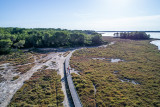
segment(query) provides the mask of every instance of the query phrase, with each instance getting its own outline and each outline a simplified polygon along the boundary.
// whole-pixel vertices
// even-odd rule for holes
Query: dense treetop
[[[66,47],[81,46],[100,45],[102,42],[102,36],[94,31],[88,30],[69,30],[63,29],[57,28],[59,29],[49,28],[36,28],[32,29],[20,28],[15,28],[9,27],[11,28],[0,28],[0,54],[8,52],[11,48],[21,48],[42,47]]]
[[[122,32],[124,33],[120,33],[120,38],[127,39],[131,39],[140,40],[149,39],[150,37],[150,35],[148,35],[144,32]]]

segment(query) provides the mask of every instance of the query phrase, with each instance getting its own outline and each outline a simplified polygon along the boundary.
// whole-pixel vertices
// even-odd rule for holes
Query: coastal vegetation
[[[72,77],[76,90],[78,93],[80,97],[80,99],[84,107],[89,107],[87,106],[94,107],[95,107],[96,104],[95,103],[94,89],[92,81],[84,76],[82,76],[72,73],[72,75],[71,73]]]
[[[129,39],[140,40],[149,39],[150,37],[150,35],[148,35],[144,32],[123,32],[121,33],[120,34],[120,38],[125,39]]]
[[[35,72],[36,69],[34,69],[35,65],[37,66],[37,65],[41,67],[41,69],[37,70],[37,72],[33,74],[31,78],[29,80],[25,81],[23,85],[15,94],[12,99],[10,105],[9,103],[8,107],[33,106],[52,106],[56,107],[59,106],[63,106],[64,95],[61,89],[61,76],[57,75],[57,71],[52,69],[45,69],[49,67],[45,65],[40,65],[45,63],[51,59],[47,57],[48,53],[38,52],[29,51],[28,49],[20,50],[19,49],[13,51],[8,54],[4,55],[0,55],[0,64],[1,68],[0,71],[4,73],[0,74],[0,82],[6,83],[8,82],[15,83],[19,84],[22,79],[22,78],[26,78],[31,72],[29,71],[33,71]],[[51,63],[54,64],[51,66],[54,66],[56,62],[52,61]],[[65,54],[64,52],[64,56],[68,54],[70,52],[66,52]],[[10,77],[9,78],[4,76],[3,74],[5,74]],[[16,85],[12,86],[11,88],[15,89]],[[11,72],[11,75],[7,75],[7,73],[10,74]],[[7,92],[11,95],[12,93]],[[12,75],[12,74],[16,74],[17,75]],[[32,70],[29,69],[33,68],[32,69]],[[22,76],[26,75],[25,76],[25,77]]]
[[[26,52],[20,51],[16,51],[9,54],[5,55],[0,55],[0,64],[2,64],[9,63],[12,67],[13,65],[15,69],[14,73],[15,72],[22,74],[26,73],[26,72],[32,68],[35,64],[34,62],[37,55],[35,54],[37,53]],[[18,79],[18,76],[17,76],[13,78],[13,80]],[[41,56],[41,54],[38,55]]]
[[[102,36],[94,31],[84,30],[69,30],[63,29],[45,28],[36,28],[32,29],[20,28],[0,28],[0,54],[4,54],[9,53],[14,47],[14,49],[21,48],[30,48],[35,47],[33,48],[41,47],[39,48],[46,47],[66,47],[83,46],[98,45],[102,44]]]
[[[20,51],[16,51],[9,54],[5,55],[0,55],[0,64],[5,63],[10,63],[14,65],[21,65],[30,63],[34,62],[34,57],[33,56],[37,55],[35,53],[27,52]]]
[[[44,106],[42,107],[49,106],[55,107],[62,106],[63,106],[62,102],[63,102],[64,97],[63,93],[61,89],[61,79],[60,75],[57,75],[57,71],[56,70],[41,68],[43,69],[39,69],[39,72],[34,73],[32,77],[27,81],[25,81],[24,85],[19,89],[13,97],[10,104],[7,106],[10,107],[31,106],[35,106],[39,107]]]
[[[121,107],[128,106],[134,107],[139,106],[147,107],[145,106],[154,107],[152,106],[159,107],[160,105],[160,65],[160,54],[156,46],[152,45],[149,40],[134,40],[106,37],[103,38],[103,39],[110,42],[115,42],[115,45],[109,45],[105,48],[106,47],[93,48],[89,48],[78,50],[74,52],[71,58],[71,67],[79,71],[79,75],[75,74],[72,74],[73,81],[80,98],[84,106],[84,107],[91,106],[96,106],[100,107],[105,106]],[[122,59],[118,62],[111,62],[110,59]],[[96,88],[96,93],[93,92]]]

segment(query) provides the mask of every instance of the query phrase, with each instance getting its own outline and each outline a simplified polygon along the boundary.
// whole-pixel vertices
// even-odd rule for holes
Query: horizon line
[[[143,31],[142,29],[142,31],[130,30],[125,31],[121,30],[114,30],[116,31],[112,30],[114,31],[110,30],[112,31],[95,31],[98,32],[160,32],[159,30],[157,30],[153,31],[155,30],[150,30],[144,31],[146,30]]]

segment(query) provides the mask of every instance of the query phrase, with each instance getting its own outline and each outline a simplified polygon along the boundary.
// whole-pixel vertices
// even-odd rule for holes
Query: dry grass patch
[[[9,103],[8,107],[25,106],[32,107],[30,106],[43,107],[49,107],[47,106],[54,107],[59,107],[63,106],[62,102],[63,102],[64,97],[63,93],[61,89],[61,79],[60,75],[57,75],[57,72],[55,70],[49,69],[43,70],[45,69],[42,69],[38,72],[34,73],[32,77],[27,81],[24,84],[21,89],[19,89],[15,95],[13,97],[10,104]]]
[[[22,65],[17,68],[16,72],[20,72],[21,74],[25,73],[31,69],[35,64],[33,62],[32,64]]]

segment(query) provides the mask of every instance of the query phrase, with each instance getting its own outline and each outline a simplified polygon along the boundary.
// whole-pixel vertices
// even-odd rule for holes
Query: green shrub
[[[159,70],[160,62],[160,53],[154,45],[151,45],[149,40],[144,40],[138,41],[125,39],[113,38],[108,41],[116,41],[116,43],[105,48],[89,48],[75,51],[71,59],[71,67],[81,72],[78,73],[81,75],[72,74],[73,78],[73,81],[82,102],[84,106],[90,106],[93,104],[92,101],[98,106],[113,106],[117,107],[132,106],[158,106],[160,102],[159,97],[160,87],[159,83],[160,79],[160,68]],[[107,60],[113,58],[123,59],[123,61],[115,63],[111,63],[111,62]],[[91,58],[107,58],[103,60],[94,60]],[[96,94],[94,97],[93,91],[94,89],[93,84],[95,85],[96,90]],[[129,82],[123,82],[119,79],[129,79]],[[132,81],[139,83],[137,84],[133,84]],[[118,71],[118,73],[114,73],[114,71]]]
[[[8,105],[9,107],[16,106],[52,106],[52,105],[56,106],[60,106],[64,105],[62,103],[64,99],[64,97],[63,93],[61,89],[61,79],[60,77],[55,70],[47,69],[48,70],[42,69],[44,70],[39,70],[39,72],[34,73],[32,77],[27,81],[24,84],[17,92],[13,97],[10,104]]]

